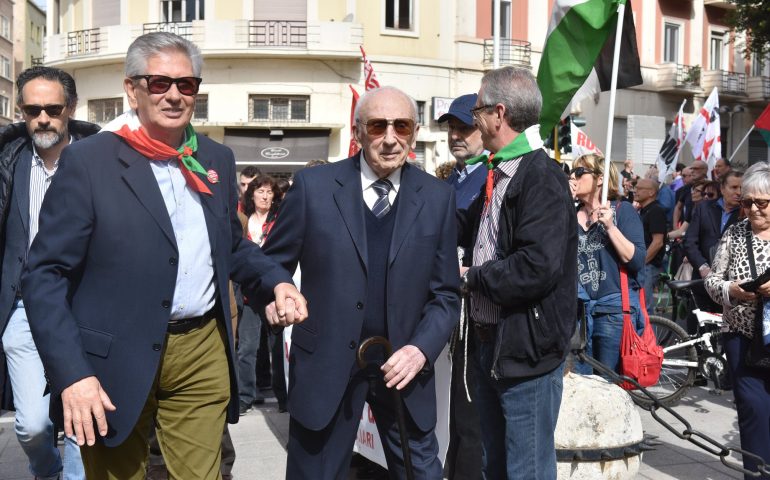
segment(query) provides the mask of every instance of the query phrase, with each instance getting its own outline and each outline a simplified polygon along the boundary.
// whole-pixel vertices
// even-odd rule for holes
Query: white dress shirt
[[[375,172],[371,168],[365,160],[363,151],[361,151],[360,159],[362,188],[363,194],[363,198],[370,211],[378,198],[378,194],[372,186],[379,178]],[[394,205],[400,185],[401,167],[399,167],[386,178],[390,181],[393,186],[388,193],[388,198],[391,205]]]

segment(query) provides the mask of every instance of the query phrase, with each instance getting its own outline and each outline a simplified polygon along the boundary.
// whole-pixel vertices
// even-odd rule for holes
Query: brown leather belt
[[[487,324],[474,323],[474,330],[476,335],[476,339],[480,342],[485,343],[491,343],[495,342],[497,333],[497,325]]]
[[[179,334],[186,333],[194,329],[199,328],[207,324],[208,322],[216,317],[215,312],[217,307],[214,307],[202,316],[193,317],[175,320],[171,320],[168,322],[167,331],[170,334]]]

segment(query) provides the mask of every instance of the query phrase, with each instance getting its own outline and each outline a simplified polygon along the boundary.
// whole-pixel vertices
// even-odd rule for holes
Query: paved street
[[[288,414],[277,413],[276,403],[267,403],[241,418],[240,423],[230,428],[236,448],[237,456],[233,474],[236,479],[283,480],[286,457],[284,447],[288,433]],[[738,479],[742,477],[739,473],[726,468],[714,457],[692,445],[677,438],[654,420],[648,412],[640,410],[645,433],[657,436],[660,443],[654,451],[646,452],[643,458],[643,466],[637,478],[655,480],[679,479],[706,480]],[[706,387],[692,389],[676,408],[677,412],[689,421],[694,429],[700,430],[719,441],[734,445],[738,444],[737,420],[730,391],[720,396],[713,394]],[[26,467],[26,461],[13,433],[13,414],[6,412],[0,419],[0,480],[30,480]]]

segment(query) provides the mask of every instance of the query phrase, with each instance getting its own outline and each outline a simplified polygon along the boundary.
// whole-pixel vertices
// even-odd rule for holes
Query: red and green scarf
[[[495,153],[488,155],[484,154],[465,161],[466,165],[471,165],[479,163],[484,163],[488,170],[485,192],[486,194],[485,205],[488,205],[492,198],[494,186],[494,176],[493,169],[501,163],[512,160],[544,146],[539,133],[539,125],[533,125],[520,134],[510,143]]]
[[[103,128],[101,132],[111,132],[121,137],[134,149],[142,155],[152,160],[167,160],[171,158],[178,158],[180,170],[189,187],[200,194],[212,195],[211,191],[198,175],[204,176],[210,182],[215,184],[216,172],[208,172],[201,166],[194,156],[198,148],[197,136],[192,126],[188,124],[185,130],[185,142],[177,150],[150,137],[140,122],[135,110],[131,110],[114,119]]]

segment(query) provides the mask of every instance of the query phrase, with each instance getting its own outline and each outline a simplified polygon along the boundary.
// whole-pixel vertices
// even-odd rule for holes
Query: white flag
[[[576,159],[586,154],[594,153],[599,155],[603,155],[599,148],[593,143],[583,131],[572,122],[571,123],[572,157]]]
[[[713,112],[705,135],[701,157],[697,160],[704,160],[708,166],[708,172],[709,178],[717,160],[721,158],[721,138],[720,117],[717,110],[713,111]]]
[[[674,173],[683,141],[684,141],[686,133],[684,124],[683,109],[686,103],[686,98],[681,105],[672,125],[662,146],[657,159],[658,175],[658,180],[662,185],[668,175]]]
[[[707,130],[714,114],[718,117],[719,102],[717,88],[715,87],[693,121],[685,139],[691,146],[694,159],[702,159],[703,148],[706,137]]]

